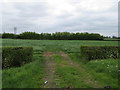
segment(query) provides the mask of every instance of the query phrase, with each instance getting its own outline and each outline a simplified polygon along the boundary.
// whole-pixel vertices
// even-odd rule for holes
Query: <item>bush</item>
[[[81,46],[81,55],[88,60],[100,59],[104,59],[111,58],[118,59],[120,54],[120,52],[117,51],[120,51],[120,47],[116,46]]]
[[[17,35],[10,33],[3,33],[2,36],[2,38],[9,38],[14,39],[18,36]]]
[[[31,61],[32,59],[33,52],[33,48],[31,47],[4,47],[2,50],[2,68],[3,68],[18,67]]]
[[[32,32],[23,32],[25,33],[21,33],[19,36],[20,39],[40,39],[40,35],[38,33]]]

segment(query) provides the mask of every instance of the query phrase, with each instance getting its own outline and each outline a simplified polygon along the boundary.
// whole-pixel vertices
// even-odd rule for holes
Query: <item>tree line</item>
[[[30,39],[45,40],[103,40],[104,38],[105,37],[97,33],[87,33],[89,32],[81,33],[77,33],[63,32],[48,33],[42,33],[38,34],[40,33],[30,32],[24,32],[22,33],[17,35],[12,33],[4,33],[2,34],[2,38],[6,38],[17,39]]]

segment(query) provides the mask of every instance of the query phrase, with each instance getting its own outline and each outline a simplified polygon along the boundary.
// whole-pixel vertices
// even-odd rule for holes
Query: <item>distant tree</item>
[[[22,39],[40,39],[40,35],[38,33],[32,32],[25,32],[23,33],[22,33],[18,36]]]
[[[3,33],[2,36],[2,38],[8,38],[15,39],[16,37],[16,35],[12,33]]]
[[[47,40],[103,40],[105,37],[97,33],[90,33],[86,32],[84,33],[80,33],[76,32],[78,33],[63,32],[57,32],[50,34],[52,33],[43,33],[39,34],[34,32],[24,32],[18,35],[13,34],[9,33],[3,33],[2,36],[4,38],[9,38],[24,39],[32,39]]]
[[[118,39],[118,37],[114,36],[111,37],[114,39]]]

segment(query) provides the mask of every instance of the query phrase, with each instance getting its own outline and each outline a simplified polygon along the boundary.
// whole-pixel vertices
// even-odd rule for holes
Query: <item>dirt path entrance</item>
[[[44,52],[43,56],[45,57],[45,61],[44,70],[45,75],[43,79],[45,83],[46,80],[48,82],[45,84],[44,85],[43,87],[46,88],[56,88],[56,86],[54,82],[55,69],[55,65],[56,65],[54,61],[54,56],[53,58],[54,54],[51,52]]]
[[[57,67],[56,64],[54,56],[56,55],[60,55],[63,59],[62,61],[67,63],[65,66],[62,62],[60,68],[61,66],[64,67],[67,65],[71,66],[76,67],[76,69],[82,72],[84,72],[84,77],[86,77],[82,80],[87,84],[91,84],[94,88],[100,88],[101,86],[90,76],[92,75],[88,73],[85,68],[81,67],[80,64],[77,63],[72,61],[68,55],[68,54],[63,53],[65,52],[59,51],[55,53],[51,52],[46,51],[48,52],[44,52],[43,55],[45,58],[44,71],[45,75],[43,79],[43,80],[49,82],[42,87],[47,88],[57,88],[55,81],[55,79],[59,79],[60,78],[56,75],[55,71]],[[80,75],[80,77],[83,77],[83,75]]]

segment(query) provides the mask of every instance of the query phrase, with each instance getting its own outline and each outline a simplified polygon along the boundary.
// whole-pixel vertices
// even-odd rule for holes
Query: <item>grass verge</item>
[[[34,61],[21,67],[17,68],[11,68],[7,70],[3,70],[2,73],[2,79],[3,77],[2,82],[2,87],[5,88],[38,88],[42,87],[43,82],[42,77],[43,79],[43,64],[44,62],[43,57],[35,56],[34,57]]]
[[[72,61],[76,62],[77,63],[82,67],[86,69],[86,71],[90,73],[92,77],[93,78],[95,78],[93,79],[97,81],[103,86],[101,87],[110,86],[113,88],[118,88],[118,59],[109,59],[99,60],[95,60],[88,62],[85,61],[85,64],[83,60],[81,60],[79,55],[74,53],[72,53],[70,54],[69,55]]]

